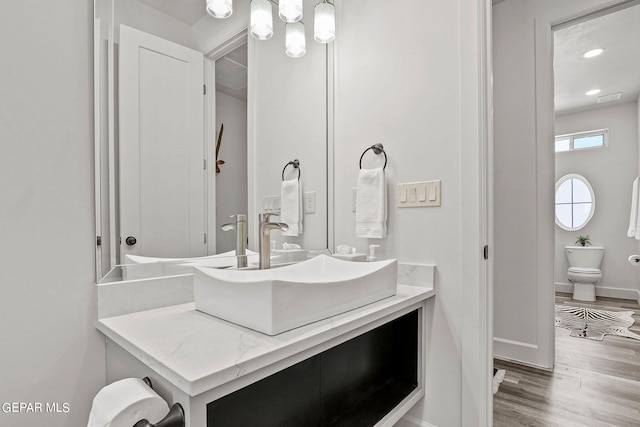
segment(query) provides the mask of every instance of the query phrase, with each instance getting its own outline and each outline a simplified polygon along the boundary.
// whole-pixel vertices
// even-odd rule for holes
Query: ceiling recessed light
[[[598,56],[604,52],[604,49],[602,48],[597,48],[588,51],[583,54],[583,57],[586,58],[592,58]]]
[[[590,96],[595,95],[601,92],[601,90],[599,89],[594,89],[586,92],[585,95]]]

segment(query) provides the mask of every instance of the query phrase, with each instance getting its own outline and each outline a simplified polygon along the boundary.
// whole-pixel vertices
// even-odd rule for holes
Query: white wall
[[[247,214],[247,106],[246,102],[216,91],[216,132],[220,131],[220,125],[224,124],[223,136],[218,158],[224,160],[224,164],[219,166],[221,173],[216,175],[216,253],[234,250],[236,245],[236,231],[221,231],[220,226],[233,220],[230,216],[236,214]]]
[[[558,135],[598,129],[609,129],[608,146],[604,148],[557,153],[555,156],[556,180],[569,173],[577,173],[584,176],[590,182],[595,194],[596,206],[593,218],[582,230],[570,232],[555,226],[555,271],[554,275],[556,284],[565,284],[555,289],[572,292],[572,288],[567,279],[568,262],[564,252],[565,245],[574,245],[578,235],[589,235],[593,245],[606,247],[601,268],[603,276],[597,285],[597,295],[635,299],[637,295],[637,269],[626,261],[628,256],[636,253],[638,242],[626,236],[629,223],[629,215],[632,183],[638,174],[637,102],[632,102],[575,113],[556,116],[555,129]]]
[[[390,14],[388,5],[358,0],[345,1],[340,11],[336,99],[336,238],[360,247],[364,244],[353,237],[353,214],[350,209],[359,155],[372,142],[383,142],[389,155],[390,201],[395,183],[427,179],[442,179],[444,204],[440,208],[396,210],[390,207],[389,236],[382,241],[381,257],[398,257],[401,261],[436,264],[438,293],[428,336],[427,397],[412,410],[404,425],[466,426],[478,424],[483,402],[479,402],[477,389],[485,374],[465,367],[481,358],[478,341],[479,269],[482,243],[478,235],[479,221],[478,65],[480,54],[476,27],[481,3],[468,0],[427,2],[411,0]],[[84,426],[93,396],[104,383],[104,341],[94,328],[93,255],[95,234],[93,229],[91,101],[91,2],[60,0],[53,9],[39,15],[40,3],[25,0],[2,5],[4,69],[0,90],[3,101],[0,108],[3,183],[1,212],[2,258],[7,261],[1,272],[3,360],[0,394],[2,401],[26,401],[71,402],[70,415],[0,415],[0,424],[15,426]],[[296,152],[288,148],[286,156],[267,163],[277,182],[283,162]],[[321,132],[308,124],[296,132],[299,141],[315,138]],[[303,172],[325,169],[316,156],[302,160]],[[301,109],[312,110],[301,94],[287,102]],[[35,267],[31,257],[42,238],[53,244],[41,245]],[[304,72],[323,74],[315,68]],[[286,69],[291,72],[303,62]]]
[[[338,1],[338,36],[335,42],[335,244],[345,243],[364,251],[369,243],[380,244],[379,258],[397,258],[402,262],[437,264],[437,295],[428,337],[427,395],[398,426],[436,425],[440,427],[481,424],[475,387],[481,383],[482,373],[475,377],[465,371],[466,358],[477,357],[478,295],[478,271],[466,276],[463,258],[472,267],[478,264],[481,248],[478,233],[478,211],[479,181],[477,168],[479,163],[477,122],[469,124],[467,113],[477,120],[479,99],[473,99],[478,83],[477,29],[478,3],[466,2],[405,0],[401,7],[393,8],[385,4],[363,0]],[[379,142],[384,145],[388,158],[386,173],[388,192],[388,236],[384,239],[363,239],[355,237],[355,216],[352,210],[352,187],[356,186],[359,156],[368,146]],[[396,209],[396,183],[442,179],[442,206],[433,208]],[[461,338],[465,327],[470,333],[469,349]],[[463,292],[468,292],[473,302],[466,306]],[[468,225],[473,230],[467,235],[461,231]],[[463,189],[463,182],[473,176],[467,186]],[[472,390],[468,401],[466,390]],[[368,157],[371,165],[375,159]]]
[[[602,0],[543,0],[532,2],[517,0],[507,0],[493,6],[494,74],[494,154],[495,194],[494,205],[495,219],[494,350],[496,357],[517,360],[528,364],[549,368],[553,367],[554,347],[553,307],[554,303],[553,281],[554,218],[553,95],[553,81],[551,25],[604,4],[621,3]]]
[[[61,0],[44,12],[40,1],[23,0],[0,3],[0,18],[3,36],[0,40],[0,49],[3,53],[3,70],[0,82],[0,224],[2,267],[0,271],[0,334],[2,341],[0,376],[0,402],[69,403],[69,413],[36,413],[8,414],[0,410],[0,425],[16,427],[48,426],[61,427],[86,425],[92,398],[105,383],[104,339],[94,327],[96,308],[94,289],[94,252],[95,248],[93,183],[92,82],[93,1]]]
[[[513,304],[521,299],[524,290],[527,299],[535,301],[537,297],[537,280],[535,274],[527,274],[522,270],[531,269],[535,271],[536,247],[535,243],[537,238],[535,201],[536,187],[536,171],[534,159],[536,155],[534,115],[534,85],[523,85],[521,81],[534,82],[532,51],[533,35],[524,29],[530,30],[529,17],[524,13],[525,1],[505,1],[493,7],[494,86],[495,202],[495,315],[494,333],[497,338],[535,344],[537,340],[536,318],[538,309],[535,304]],[[518,318],[528,319],[519,326]],[[524,44],[529,50],[520,50]],[[496,356],[501,353],[496,348]]]

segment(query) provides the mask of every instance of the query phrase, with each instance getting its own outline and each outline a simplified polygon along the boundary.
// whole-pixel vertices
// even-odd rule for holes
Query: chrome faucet
[[[230,216],[236,219],[235,223],[227,223],[222,225],[221,228],[223,231],[236,230],[236,247],[237,267],[242,268],[248,265],[246,252],[248,239],[247,234],[247,214],[237,214]]]
[[[274,230],[279,230],[286,231],[290,227],[284,223],[269,222],[270,213],[259,213],[259,269],[270,269],[270,233]]]

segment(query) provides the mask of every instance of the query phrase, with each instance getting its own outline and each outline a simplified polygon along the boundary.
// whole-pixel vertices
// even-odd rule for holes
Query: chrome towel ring
[[[360,158],[359,164],[359,168],[362,169],[362,160],[364,156],[367,151],[372,150],[377,155],[382,154],[380,153],[384,154],[385,160],[383,168],[384,171],[386,169],[387,161],[387,156],[383,146],[381,143],[377,143],[367,148],[362,154]]]
[[[295,159],[295,160],[288,162],[284,167],[282,171],[282,181],[286,180],[285,179],[284,175],[286,168],[290,165],[292,165],[294,169],[297,169],[298,171],[298,180],[300,180],[301,174],[300,163],[298,159]]]

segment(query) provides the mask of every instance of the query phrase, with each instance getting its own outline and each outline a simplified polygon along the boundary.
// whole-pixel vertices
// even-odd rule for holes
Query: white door
[[[206,219],[204,153],[203,78],[203,57],[202,53],[125,26],[120,26],[119,88],[119,141],[120,161],[119,166],[121,262],[126,254],[160,257],[189,257],[206,255],[205,233]]]

